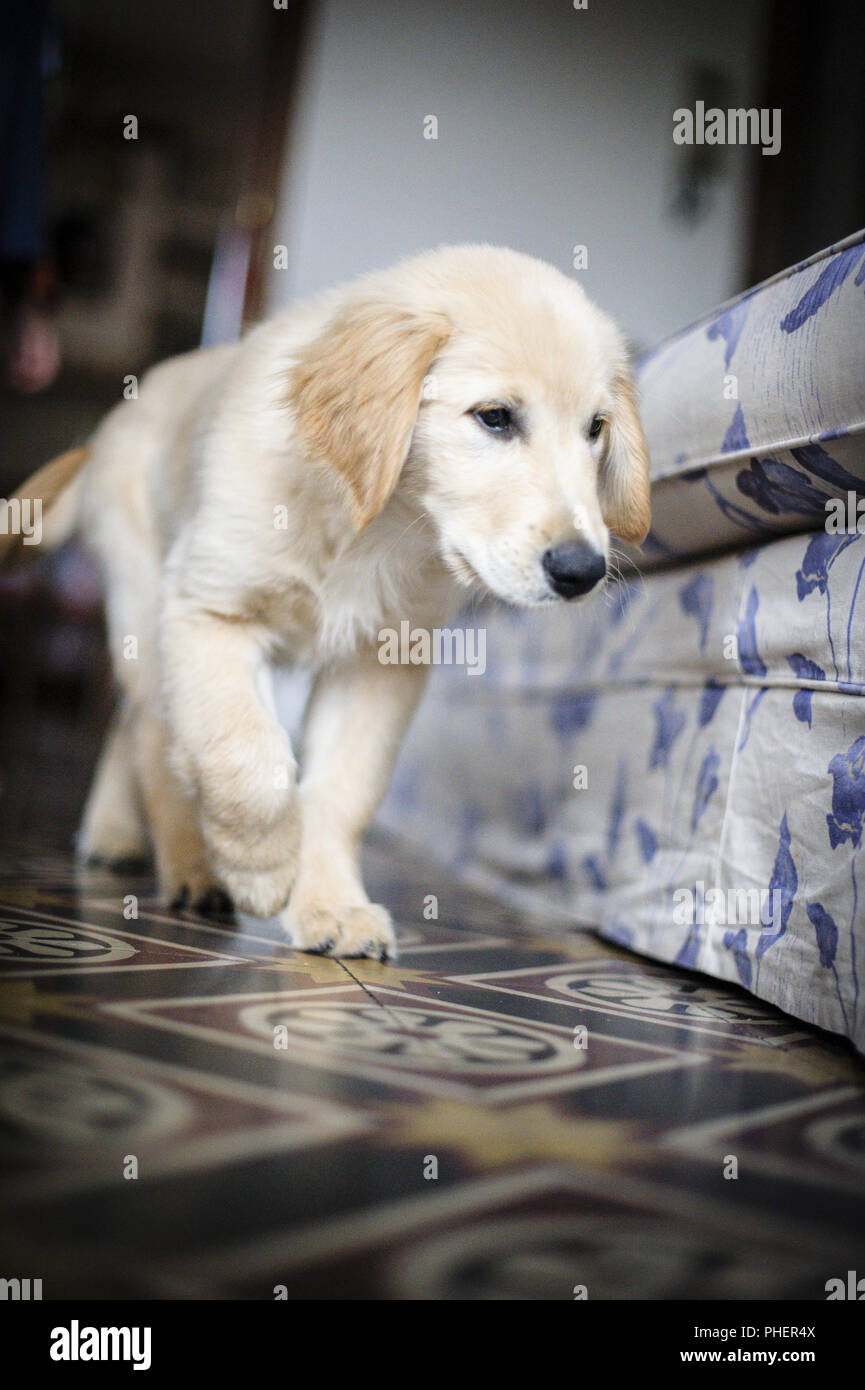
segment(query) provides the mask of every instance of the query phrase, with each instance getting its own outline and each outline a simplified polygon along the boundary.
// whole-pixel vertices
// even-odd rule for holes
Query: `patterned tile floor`
[[[290,952],[267,926],[165,911],[155,903],[152,881],[76,869],[68,854],[33,851],[32,837],[0,858],[0,1117],[6,1173],[2,1188],[1,1273],[43,1278],[44,1297],[275,1297],[490,1298],[573,1298],[576,1285],[599,1298],[825,1299],[825,1281],[862,1266],[865,1229],[865,1067],[846,1046],[759,1005],[743,993],[626,955],[588,935],[533,934],[493,905],[435,877],[441,920],[422,920],[431,874],[390,851],[371,853],[370,878],[400,923],[401,957],[395,966],[314,958]]]

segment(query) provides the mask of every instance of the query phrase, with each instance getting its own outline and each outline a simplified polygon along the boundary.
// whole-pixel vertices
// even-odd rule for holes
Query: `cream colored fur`
[[[359,871],[359,844],[388,780],[401,737],[422,690],[422,668],[379,664],[376,635],[408,618],[413,628],[444,624],[468,586],[481,587],[514,604],[555,602],[539,562],[546,547],[584,536],[606,554],[610,532],[640,542],[649,525],[648,464],[623,345],[617,330],[573,282],[546,264],[507,250],[468,245],[425,254],[274,317],[234,345],[190,354],[158,366],[143,381],[139,399],[119,404],[96,431],[79,483],[79,522],[105,573],[111,654],[123,697],[91,790],[79,844],[83,855],[113,860],[137,853],[151,840],[163,892],[200,902],[221,887],[239,908],[258,915],[280,914],[288,939],[302,949],[384,957],[396,951],[389,915],[367,899]],[[316,672],[306,723],[301,773],[274,711],[270,672],[278,662],[307,662]],[[471,413],[479,405],[513,399],[523,402],[529,427],[524,438],[506,441],[491,436]],[[600,412],[606,420],[599,440],[588,440],[587,423]]]

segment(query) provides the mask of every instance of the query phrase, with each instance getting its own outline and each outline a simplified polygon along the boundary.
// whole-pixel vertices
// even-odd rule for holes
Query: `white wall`
[[[292,146],[288,153],[275,238],[289,247],[289,268],[270,275],[269,298],[271,308],[411,252],[446,241],[488,240],[531,252],[581,276],[583,285],[641,344],[653,343],[740,288],[748,189],[747,150],[723,150],[726,171],[710,214],[695,228],[687,229],[669,215],[674,162],[684,152],[672,143],[672,111],[690,97],[685,86],[688,63],[707,60],[728,70],[734,105],[759,103],[757,46],[765,0],[727,0],[722,4],[677,0],[588,0],[588,11],[576,11],[570,0],[323,0],[315,17]],[[588,245],[589,270],[573,271],[572,246]],[[423,117],[438,117],[439,140],[423,139]]]

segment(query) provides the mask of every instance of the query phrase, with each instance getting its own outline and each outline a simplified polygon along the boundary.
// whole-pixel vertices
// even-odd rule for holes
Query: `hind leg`
[[[136,771],[153,844],[161,894],[169,905],[176,907],[188,906],[211,911],[227,911],[231,909],[230,899],[218,886],[209,865],[195,805],[186,794],[168,764],[166,736],[161,720],[150,712],[140,712],[136,718],[133,735]]]
[[[209,910],[230,910],[230,901],[217,887],[207,865],[195,810],[165,763],[163,733],[158,719],[123,706],[115,712],[95,774],[78,837],[77,852],[84,861],[121,868],[154,856],[162,895],[173,906],[192,906]]]
[[[115,508],[95,507],[91,543],[101,559],[106,578],[108,642],[115,678],[122,692],[122,703],[111,729],[89,797],[79,842],[81,854],[115,861],[131,849],[152,851],[160,887],[160,896],[169,904],[209,910],[230,910],[231,903],[218,888],[208,865],[196,805],[184,792],[167,763],[165,733],[159,714],[159,655],[155,632],[155,598],[161,586],[158,559],[148,542],[149,525],[135,490],[114,489]]]
[[[150,851],[137,777],[133,741],[131,737],[129,711],[122,703],[114,713],[90,788],[77,841],[77,854],[86,862],[120,865],[148,859]]]

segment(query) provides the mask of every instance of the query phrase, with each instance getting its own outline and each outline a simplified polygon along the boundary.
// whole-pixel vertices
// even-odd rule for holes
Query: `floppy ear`
[[[360,531],[381,511],[395,488],[409,448],[425,376],[435,356],[450,335],[451,327],[443,315],[415,313],[406,308],[365,300],[343,309],[316,340],[303,350],[291,374],[289,389],[299,432],[310,453],[334,466],[346,486],[355,528]]]
[[[604,520],[612,533],[626,541],[639,544],[646,538],[651,521],[648,450],[637,410],[635,385],[630,370],[624,367],[619,373],[614,384],[614,401],[610,421],[610,438],[601,476],[601,501]]]

